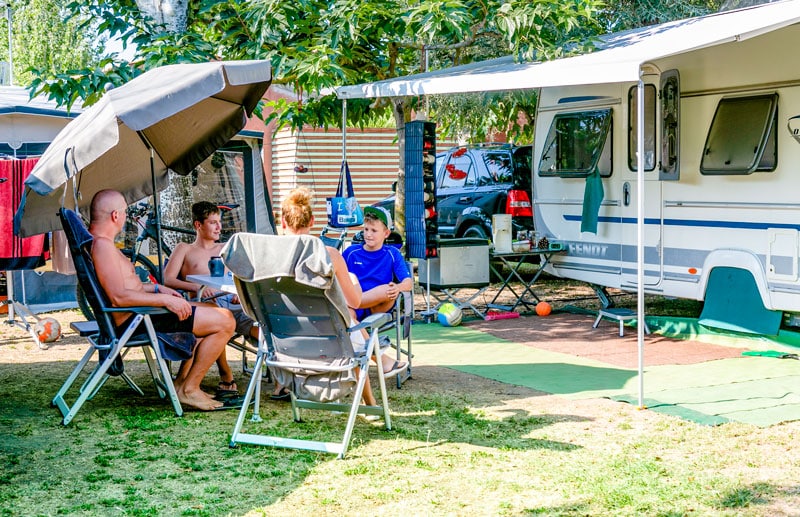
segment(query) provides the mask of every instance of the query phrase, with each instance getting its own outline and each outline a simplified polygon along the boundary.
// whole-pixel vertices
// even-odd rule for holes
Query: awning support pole
[[[645,316],[644,303],[644,211],[644,86],[641,67],[640,76],[637,87],[637,333],[638,355],[638,385],[639,389],[638,400],[638,407],[644,410],[644,380],[643,376],[644,350],[644,320]]]

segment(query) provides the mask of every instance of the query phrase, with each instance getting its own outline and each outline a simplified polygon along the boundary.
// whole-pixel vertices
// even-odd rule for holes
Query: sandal
[[[224,381],[219,381],[217,389],[214,398],[220,400],[228,398],[239,397],[238,387],[235,380],[235,379],[228,382]]]
[[[393,365],[389,371],[384,371],[384,377],[389,378],[393,377],[397,375],[403,371],[408,368],[408,362],[394,361]]]
[[[277,394],[274,393],[270,395],[270,399],[274,401],[289,401],[291,397],[290,393],[285,387],[281,387],[281,388]]]

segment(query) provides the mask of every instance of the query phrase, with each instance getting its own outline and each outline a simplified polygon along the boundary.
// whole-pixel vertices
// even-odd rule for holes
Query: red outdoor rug
[[[619,337],[619,324],[614,321],[602,320],[596,329],[592,328],[594,316],[561,313],[544,317],[534,316],[488,321],[475,321],[465,324],[470,328],[482,331],[499,338],[540,349],[588,358],[621,367],[634,369],[638,367],[637,331],[635,327],[625,327],[625,337]],[[644,366],[693,364],[712,360],[741,357],[742,349],[704,343],[696,341],[676,339],[652,334],[645,336]]]

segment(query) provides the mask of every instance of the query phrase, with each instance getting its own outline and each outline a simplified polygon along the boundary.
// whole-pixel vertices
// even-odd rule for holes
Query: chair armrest
[[[403,309],[403,313],[405,316],[409,316],[413,314],[414,306],[413,291],[403,291],[399,294],[402,296]],[[399,312],[400,309],[401,298],[399,295],[396,302],[396,307]]]
[[[348,332],[351,332],[365,328],[369,328],[378,327],[392,320],[391,314],[387,313],[377,313],[369,316],[363,320],[363,321],[356,325],[348,328]]]
[[[171,312],[164,307],[144,306],[131,306],[129,307],[111,307],[103,308],[103,313],[108,313],[131,312],[139,314],[165,314]]]

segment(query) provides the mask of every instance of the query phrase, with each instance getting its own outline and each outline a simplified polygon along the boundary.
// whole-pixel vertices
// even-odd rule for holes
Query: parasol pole
[[[159,195],[156,183],[154,156],[155,153],[153,148],[145,138],[145,140],[150,151],[150,159],[151,177],[153,188],[154,205],[153,208],[155,215],[155,220],[157,241],[156,242],[158,262],[158,275],[157,282],[162,283],[163,281],[163,254],[161,245],[162,239],[162,235],[161,220],[159,206]]]
[[[342,161],[344,162],[346,159],[346,141],[347,119],[347,99],[343,99],[342,102]]]
[[[150,166],[154,200],[153,204],[153,208],[155,216],[155,220],[157,243],[156,241],[158,264],[157,283],[163,283],[163,254],[161,245],[162,241],[162,235],[161,220],[159,206],[160,202],[156,180],[155,165],[155,151],[143,131],[136,131],[137,135],[139,136],[146,147],[150,152]]]

